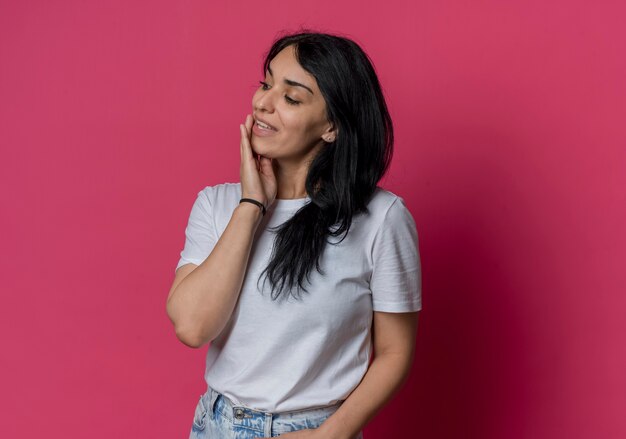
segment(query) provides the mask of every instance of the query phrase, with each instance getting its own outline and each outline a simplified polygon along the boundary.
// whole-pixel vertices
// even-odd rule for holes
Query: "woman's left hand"
[[[279,438],[298,439],[324,439],[320,435],[319,429],[304,429],[282,434],[278,436]],[[259,437],[257,439],[264,439]]]

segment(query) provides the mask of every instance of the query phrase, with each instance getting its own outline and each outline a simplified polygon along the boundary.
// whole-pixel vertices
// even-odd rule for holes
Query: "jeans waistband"
[[[320,416],[333,413],[343,404],[343,400],[331,405],[303,409],[291,411],[279,412],[268,412],[261,410],[252,408],[236,403],[225,395],[208,386],[209,405],[208,409],[212,417],[215,403],[219,396],[222,396],[224,403],[229,414],[236,418],[242,418],[248,416],[249,411],[257,415],[265,415],[271,418],[279,418],[285,421],[298,417],[307,416]]]

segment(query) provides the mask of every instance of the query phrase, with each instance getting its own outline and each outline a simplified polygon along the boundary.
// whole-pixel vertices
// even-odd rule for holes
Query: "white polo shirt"
[[[378,186],[368,205],[369,213],[355,215],[347,237],[338,245],[327,244],[320,260],[323,276],[315,268],[310,273],[310,283],[304,284],[310,293],[301,291],[301,300],[271,300],[269,279],[263,288],[263,276],[257,284],[259,275],[269,261],[275,236],[268,228],[283,223],[310,201],[309,197],[299,199],[277,200],[269,207],[256,232],[239,298],[230,320],[221,333],[209,346],[206,358],[205,379],[208,385],[240,405],[268,412],[281,412],[331,405],[347,398],[360,382],[368,369],[372,349],[371,330],[373,311],[394,312],[409,312],[421,310],[421,271],[417,232],[415,223],[402,198]],[[241,183],[225,183],[206,187],[200,191],[193,205],[185,232],[186,238],[176,269],[187,263],[199,265],[207,258],[225,229],[241,197]],[[338,243],[342,236],[328,238],[330,242]]]

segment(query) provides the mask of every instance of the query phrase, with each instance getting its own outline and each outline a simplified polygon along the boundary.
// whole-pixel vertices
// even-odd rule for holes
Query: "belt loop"
[[[265,437],[272,437],[272,435],[273,413],[265,413],[265,429],[264,433]]]
[[[209,387],[209,412],[211,420],[214,420],[214,408],[216,400],[220,394],[216,391]]]

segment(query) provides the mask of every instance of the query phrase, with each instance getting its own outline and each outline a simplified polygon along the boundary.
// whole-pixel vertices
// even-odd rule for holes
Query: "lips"
[[[263,123],[261,124],[267,125],[271,129],[275,131],[277,131],[277,129],[266,121],[258,117],[255,117],[255,121],[258,122]]]

